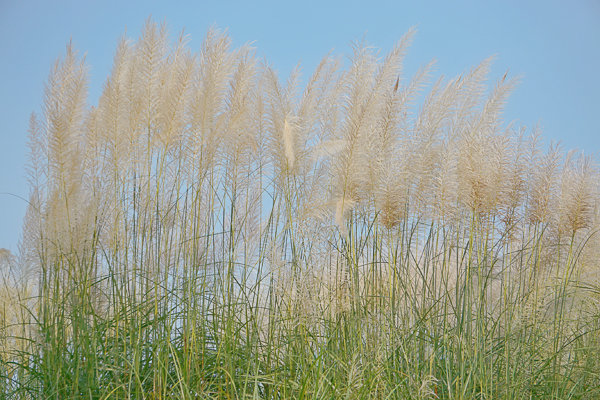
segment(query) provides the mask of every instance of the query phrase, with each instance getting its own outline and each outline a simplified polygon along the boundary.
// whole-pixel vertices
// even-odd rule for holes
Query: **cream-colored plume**
[[[295,161],[294,144],[294,127],[291,122],[289,117],[286,117],[284,122],[283,137],[283,141],[285,150],[285,154],[288,164],[290,170],[293,169]]]

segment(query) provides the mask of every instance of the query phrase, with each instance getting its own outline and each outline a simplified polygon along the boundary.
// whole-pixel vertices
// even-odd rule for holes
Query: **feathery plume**
[[[290,170],[294,168],[295,157],[294,150],[294,132],[288,116],[284,120],[284,127],[282,135],[284,144],[285,151],[285,155],[287,159]]]

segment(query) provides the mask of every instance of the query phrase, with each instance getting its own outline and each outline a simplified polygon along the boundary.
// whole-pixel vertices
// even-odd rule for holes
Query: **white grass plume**
[[[282,136],[285,150],[285,156],[287,160],[290,170],[294,169],[295,160],[294,141],[294,134],[295,134],[293,126],[290,120],[290,117],[286,117],[284,120],[284,124]]]
[[[486,82],[492,59],[451,80],[437,79],[419,102],[433,65],[429,63],[404,85],[402,62],[412,31],[383,58],[365,44],[356,45],[345,68],[341,57],[325,57],[301,92],[299,67],[284,81],[246,45],[233,50],[229,37],[215,29],[209,30],[199,53],[189,51],[183,34],[172,44],[166,29],[149,20],[137,41],[123,38],[118,44],[113,67],[97,107],[86,104],[87,74],[84,61],[70,45],[49,76],[43,113],[30,119],[30,169],[31,199],[18,264],[35,272],[39,284],[28,286],[37,296],[29,314],[42,334],[30,339],[22,373],[43,385],[52,382],[51,396],[64,398],[89,391],[81,385],[98,384],[92,391],[105,398],[136,385],[142,398],[148,388],[203,393],[212,389],[232,398],[245,396],[251,374],[260,373],[260,385],[274,397],[297,395],[297,378],[322,386],[304,391],[333,399],[342,392],[358,397],[376,396],[435,397],[437,389],[479,391],[479,382],[492,382],[490,397],[504,397],[496,388],[532,387],[512,360],[528,361],[513,349],[532,350],[523,343],[531,339],[542,349],[545,333],[558,349],[539,364],[522,367],[538,376],[558,377],[564,367],[570,391],[579,380],[582,359],[596,366],[588,352],[565,358],[564,348],[586,348],[598,332],[545,316],[542,302],[574,289],[597,293],[592,280],[600,244],[593,234],[598,225],[598,167],[592,157],[566,153],[554,145],[542,156],[539,136],[528,139],[503,124],[502,109],[518,79],[506,76],[489,90]],[[200,371],[210,378],[209,390],[192,361],[202,352],[219,371]],[[73,380],[70,372],[100,366],[111,370],[90,380]],[[420,367],[408,385],[397,386],[398,373],[407,374]],[[12,281],[5,287],[9,297],[23,288]],[[319,367],[305,375],[304,361]],[[253,367],[252,356],[268,362]],[[582,380],[598,378],[587,369]],[[505,375],[505,364],[516,372]],[[331,385],[320,384],[335,375]]]

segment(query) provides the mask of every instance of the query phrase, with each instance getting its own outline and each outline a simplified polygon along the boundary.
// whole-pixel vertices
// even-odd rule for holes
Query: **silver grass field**
[[[29,205],[18,255],[0,252],[0,398],[14,399],[600,399],[600,171],[593,157],[542,142],[540,128],[526,129],[504,122],[501,111],[520,78],[507,75],[489,83],[490,59],[452,79],[434,77],[431,62],[411,77],[403,77],[401,64],[415,32],[409,31],[385,57],[363,43],[356,43],[346,58],[327,56],[303,82],[298,68],[285,81],[248,46],[234,48],[225,33],[210,28],[198,53],[191,53],[182,34],[173,39],[166,28],[149,19],[137,42],[125,37],[118,43],[111,72],[97,106],[88,105],[86,61],[70,43],[49,74],[41,113],[31,115],[29,134]]]

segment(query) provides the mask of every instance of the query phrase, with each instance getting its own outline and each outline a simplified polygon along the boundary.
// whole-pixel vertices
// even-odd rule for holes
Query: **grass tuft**
[[[524,398],[593,399],[600,397],[600,281],[597,273],[600,260],[598,167],[593,157],[550,145],[545,153],[538,127],[531,133],[504,123],[501,111],[520,78],[506,75],[490,88],[487,83],[492,58],[453,79],[429,82],[432,62],[410,79],[402,78],[402,62],[415,32],[410,31],[383,59],[366,43],[355,43],[347,68],[339,58],[327,55],[302,87],[298,67],[285,82],[247,46],[234,49],[227,35],[211,27],[198,54],[191,53],[182,34],[172,42],[168,30],[149,19],[138,41],[124,37],[118,43],[113,67],[97,107],[87,105],[87,65],[70,44],[48,78],[42,114],[31,116],[29,177],[31,198],[18,255],[0,249],[0,394],[6,399],[520,399]]]

